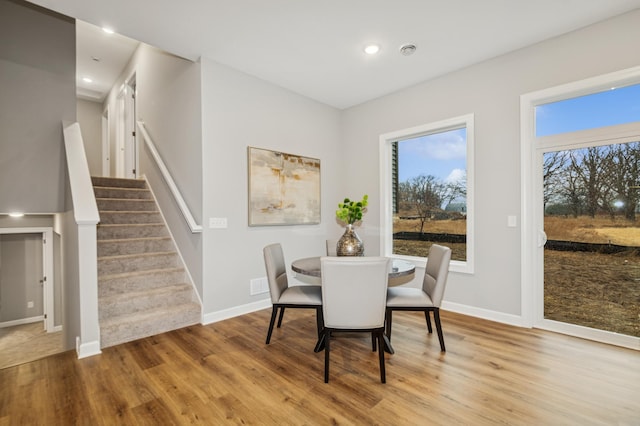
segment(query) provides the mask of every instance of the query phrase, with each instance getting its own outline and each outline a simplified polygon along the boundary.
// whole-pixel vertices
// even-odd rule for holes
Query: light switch
[[[223,218],[210,218],[209,221],[209,227],[211,228],[222,229],[227,228],[227,218],[225,217]]]
[[[516,227],[517,225],[517,217],[514,215],[509,215],[507,218],[507,226],[510,227]]]

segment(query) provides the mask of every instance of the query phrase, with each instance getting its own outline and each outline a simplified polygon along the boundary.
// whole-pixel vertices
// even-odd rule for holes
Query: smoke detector
[[[402,46],[401,45],[400,50],[401,54],[405,56],[409,56],[413,54],[416,50],[417,48],[415,45],[411,44],[406,44]]]

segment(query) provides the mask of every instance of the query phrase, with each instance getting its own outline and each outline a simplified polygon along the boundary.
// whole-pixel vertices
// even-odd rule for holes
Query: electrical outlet
[[[269,292],[268,281],[266,277],[261,277],[263,278],[259,278],[250,280],[250,295],[254,295],[261,294]]]

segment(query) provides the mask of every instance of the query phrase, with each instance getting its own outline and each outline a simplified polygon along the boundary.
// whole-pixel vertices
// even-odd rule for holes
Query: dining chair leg
[[[266,344],[269,344],[271,338],[274,325],[277,313],[278,308],[275,306],[273,306],[272,311],[268,332],[266,340]]]
[[[380,330],[375,334],[377,334],[378,346],[379,359],[380,365],[380,374],[382,383],[386,383],[386,378],[384,349],[383,342],[384,330]]]
[[[375,352],[376,350],[377,344],[376,346],[377,339],[378,337],[376,333],[372,332],[371,335],[372,347],[372,351]]]
[[[436,328],[440,344],[441,350],[441,352],[446,352],[443,335],[441,323],[439,313],[439,308],[435,308],[433,311]]]
[[[317,335],[319,339],[321,336],[324,323],[323,317],[322,306],[316,308],[316,319]]]
[[[428,333],[431,334],[433,330],[432,331],[432,327],[429,310],[428,309],[424,311],[425,316],[428,330]]]
[[[386,313],[385,317],[386,327],[385,326],[387,339],[390,340],[391,336],[392,320],[392,312],[394,312],[390,309],[386,309]]]
[[[286,307],[282,306],[280,308],[280,313],[277,325],[278,329],[279,327],[280,329],[281,325],[283,319],[285,308]]]
[[[324,339],[325,361],[324,382],[327,383],[329,382],[329,374],[330,352],[330,332],[325,330],[324,335]]]

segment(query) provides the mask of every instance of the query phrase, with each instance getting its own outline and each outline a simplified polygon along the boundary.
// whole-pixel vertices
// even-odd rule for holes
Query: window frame
[[[392,143],[404,140],[448,131],[462,128],[466,128],[466,145],[467,189],[466,248],[466,261],[451,260],[449,271],[470,274],[474,274],[474,219],[475,215],[474,200],[474,136],[474,113],[459,116],[379,135],[380,163],[379,167],[380,173],[380,252],[382,256],[404,259],[412,262],[421,268],[426,265],[427,258],[423,257],[393,254],[393,226]]]

